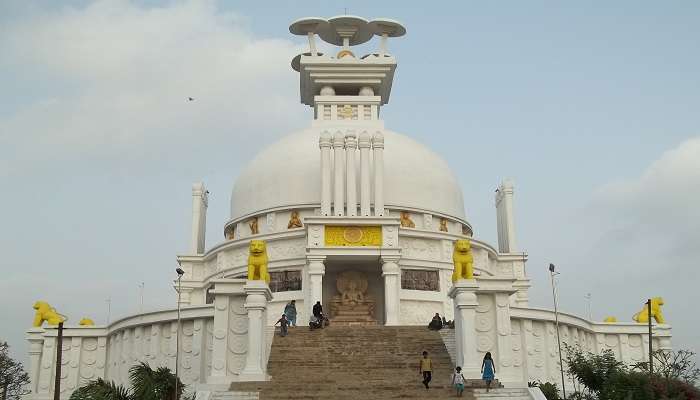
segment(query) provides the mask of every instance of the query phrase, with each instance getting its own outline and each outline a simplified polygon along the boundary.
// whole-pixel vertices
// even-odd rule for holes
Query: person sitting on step
[[[442,319],[439,314],[440,313],[436,313],[434,317],[432,319],[428,326],[430,330],[438,330],[442,329],[443,325]]]

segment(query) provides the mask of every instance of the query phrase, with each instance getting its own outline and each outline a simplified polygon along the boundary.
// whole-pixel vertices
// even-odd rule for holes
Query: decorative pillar
[[[496,367],[501,369],[501,381],[516,380],[512,375],[513,353],[511,330],[510,305],[509,293],[495,293],[496,317],[497,347],[498,362],[500,365]]]
[[[33,394],[37,394],[39,387],[39,379],[41,367],[41,358],[44,345],[44,328],[31,328],[27,333],[26,339],[29,341],[29,371],[30,383],[29,388]]]
[[[239,376],[239,381],[264,381],[269,379],[267,374],[266,351],[267,346],[266,339],[267,304],[272,298],[271,290],[265,281],[257,280],[248,280],[243,288],[246,295],[246,301],[244,306],[248,314],[248,348],[245,365]]]
[[[357,189],[355,159],[355,154],[357,147],[357,140],[355,132],[350,132],[345,135],[346,159],[347,189],[346,202],[347,200],[347,216],[357,216],[357,198],[356,193]]]
[[[344,142],[344,135],[340,132],[336,132],[333,139],[334,157],[334,195],[333,214],[336,216],[344,216],[344,177],[343,164]]]
[[[192,207],[192,218],[191,241],[191,254],[203,254],[205,246],[206,217],[206,213],[208,205],[208,192],[201,181],[192,185],[192,196],[193,200]]]
[[[321,256],[319,257],[307,257],[308,263],[309,291],[309,304],[305,304],[306,309],[310,309],[318,301],[322,302],[323,298],[322,291],[323,277],[325,273],[325,256]]]
[[[370,175],[370,151],[371,143],[369,134],[366,132],[362,132],[359,137],[360,161],[360,216],[370,216],[371,214],[370,201],[371,190]]]
[[[244,287],[246,281],[239,279],[217,279],[212,281],[215,286],[211,292],[214,294],[214,321],[212,343],[212,362],[210,375],[206,379],[208,384],[228,385],[237,379],[231,371],[235,366],[229,365],[229,335],[231,335],[231,323],[236,321],[234,320],[236,316],[232,312],[236,307],[240,307],[240,299],[235,298],[245,296]],[[151,338],[152,350],[153,354],[158,354],[158,334]],[[154,328],[159,329],[158,325],[153,325],[152,329]]]
[[[379,130],[374,134],[372,143],[374,152],[374,170],[375,174],[374,185],[375,195],[374,204],[375,216],[384,216],[383,180],[384,174],[383,149],[384,151],[384,136]]]
[[[321,215],[326,216],[331,215],[331,169],[330,150],[332,146],[332,141],[331,136],[326,130],[320,134],[319,145],[321,152]]]
[[[453,300],[455,311],[455,332],[456,354],[456,365],[461,366],[465,376],[469,379],[479,379],[481,376],[480,370],[481,364],[477,352],[475,323],[476,311],[478,304],[476,292],[479,286],[476,280],[469,280],[463,279],[454,283],[453,287],[448,294]]]
[[[499,252],[504,253],[513,253],[517,251],[517,246],[515,233],[513,209],[513,182],[510,180],[504,180],[496,191],[495,197],[495,201],[497,212],[497,227],[499,248]]]
[[[385,256],[381,258],[382,263],[382,276],[384,279],[384,290],[385,300],[384,304],[385,312],[385,325],[399,325],[400,305],[400,269],[398,263],[399,257],[387,257]]]

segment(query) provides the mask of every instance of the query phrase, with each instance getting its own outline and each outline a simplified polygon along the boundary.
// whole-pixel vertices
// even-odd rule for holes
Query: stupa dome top
[[[306,206],[318,206],[320,202],[321,182],[319,163],[319,129],[308,129],[284,137],[261,152],[248,164],[235,183],[231,198],[231,219],[238,219],[273,209]],[[427,147],[408,137],[385,129],[383,130],[385,146],[384,155],[384,188],[385,204],[387,208],[424,211],[456,218],[466,222],[462,192],[455,177],[445,161]]]

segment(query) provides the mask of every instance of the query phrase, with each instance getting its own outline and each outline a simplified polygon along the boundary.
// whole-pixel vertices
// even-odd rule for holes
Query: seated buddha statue
[[[343,325],[367,325],[376,324],[376,320],[374,316],[375,302],[370,295],[367,294],[368,284],[367,280],[364,274],[358,271],[347,271],[342,273],[337,277],[336,286],[338,290],[338,294],[333,297],[330,304],[331,318],[331,322]]]

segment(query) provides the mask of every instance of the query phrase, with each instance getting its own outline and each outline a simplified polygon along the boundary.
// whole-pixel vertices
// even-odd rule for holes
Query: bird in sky
[[[186,98],[189,100],[187,101],[194,101],[195,99],[191,97]]]

